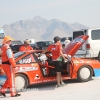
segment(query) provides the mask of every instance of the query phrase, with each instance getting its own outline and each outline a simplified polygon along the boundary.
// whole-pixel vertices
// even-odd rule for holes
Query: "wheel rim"
[[[16,89],[19,90],[23,89],[25,85],[25,81],[23,77],[19,76],[17,76],[16,75],[15,80]]]
[[[82,79],[88,79],[89,78],[91,73],[90,72],[89,68],[85,68],[87,67],[83,68],[80,70],[80,75]]]

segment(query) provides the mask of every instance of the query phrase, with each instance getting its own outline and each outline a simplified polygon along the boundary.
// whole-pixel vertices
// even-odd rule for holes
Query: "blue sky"
[[[72,23],[78,22],[89,27],[93,28],[98,27],[100,27],[100,0],[0,0],[0,27],[1,27],[6,24],[8,24],[8,25],[17,21],[23,20],[32,19],[36,16],[40,16],[48,20],[55,19],[56,19],[69,23],[74,24]]]

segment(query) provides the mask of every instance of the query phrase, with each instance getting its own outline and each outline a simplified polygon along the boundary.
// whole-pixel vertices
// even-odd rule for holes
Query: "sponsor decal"
[[[41,81],[43,80],[40,80],[33,82],[33,84],[45,82],[51,82],[57,80],[55,79],[44,79],[46,80]]]
[[[48,80],[43,80],[43,82],[51,82],[56,80],[54,79],[46,79]]]
[[[84,60],[81,60],[78,62],[83,63],[84,63]]]
[[[79,61],[78,60],[74,60],[74,63],[79,63]]]
[[[90,63],[90,61],[86,61],[86,63]]]
[[[74,62],[77,67],[80,62],[77,60],[72,61]]]
[[[38,80],[38,81],[32,83],[34,84],[38,83],[42,83],[42,80]]]
[[[29,58],[24,59],[26,58],[22,59],[20,59],[19,62],[20,64],[27,63],[31,63],[32,61],[31,57]]]
[[[36,67],[20,67],[18,72],[22,72],[29,71],[38,70],[38,68]]]
[[[32,67],[34,64],[31,64]]]

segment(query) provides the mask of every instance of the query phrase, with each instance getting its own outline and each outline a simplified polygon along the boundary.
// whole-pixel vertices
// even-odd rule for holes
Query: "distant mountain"
[[[78,23],[71,24],[64,22],[61,21],[56,19],[48,20],[45,19],[39,16],[34,17],[33,19],[23,20],[18,21],[9,25],[4,25],[3,28],[5,32],[6,35],[10,35],[11,36],[15,39],[19,40],[19,39],[23,40],[26,39],[30,38],[28,39],[44,40],[52,40],[54,36],[58,36],[62,37],[67,36],[72,36],[73,31],[81,29],[85,29],[88,28],[88,27],[77,22]]]

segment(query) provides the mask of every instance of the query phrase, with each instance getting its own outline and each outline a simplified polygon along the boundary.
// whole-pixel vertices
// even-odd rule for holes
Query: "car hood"
[[[68,44],[66,48],[63,49],[63,52],[66,54],[70,54],[68,55],[74,56],[75,54],[78,50],[84,43],[88,38],[90,36],[86,35],[82,35],[75,38],[75,39]]]

